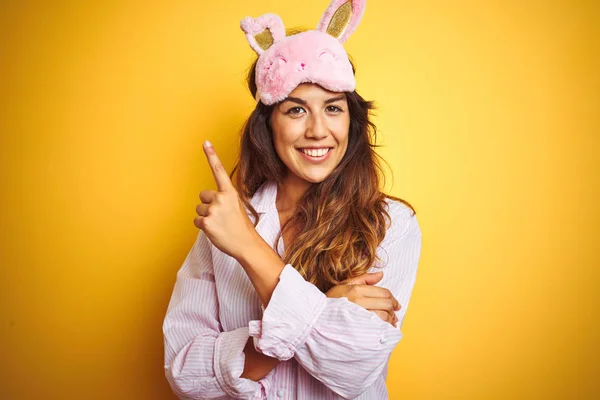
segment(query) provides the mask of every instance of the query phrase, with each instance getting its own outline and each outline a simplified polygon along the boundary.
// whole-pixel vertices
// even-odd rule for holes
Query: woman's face
[[[276,152],[287,168],[287,178],[296,177],[308,182],[315,183],[323,181],[341,161],[347,149],[350,119],[346,97],[344,93],[331,92],[318,85],[310,83],[304,83],[297,86],[284,101],[276,105],[272,112],[270,121],[274,137],[274,144]]]

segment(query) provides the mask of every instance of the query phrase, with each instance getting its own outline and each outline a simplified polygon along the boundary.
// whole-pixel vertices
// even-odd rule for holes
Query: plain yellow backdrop
[[[424,238],[418,276],[403,328],[404,337],[391,357],[388,379],[390,399],[599,399],[598,375],[599,190],[600,84],[600,7],[598,1],[436,0],[414,2],[369,0],[362,24],[345,45],[357,66],[358,92],[377,103],[380,151],[395,175],[385,189],[415,205]],[[192,222],[200,190],[216,188],[200,146],[207,139],[213,142],[227,169],[234,165],[240,127],[254,105],[243,80],[254,55],[238,26],[242,17],[277,12],[288,27],[314,27],[329,0],[281,1],[112,1],[92,2],[3,1],[0,6],[1,348],[0,399],[174,399],[163,374],[162,322],[177,272],[198,233]]]

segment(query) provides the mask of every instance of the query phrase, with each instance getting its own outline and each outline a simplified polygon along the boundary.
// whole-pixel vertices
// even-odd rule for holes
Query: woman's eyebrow
[[[282,102],[289,101],[302,105],[307,105],[306,101],[300,98],[289,96]],[[324,104],[328,104],[333,103],[337,101],[343,100],[347,97],[345,96],[347,95],[343,94],[342,95],[325,100]]]
[[[307,105],[307,102],[304,100],[299,98],[293,97],[288,97],[283,101],[290,101],[303,105]]]
[[[333,98],[327,99],[324,103],[324,104],[328,104],[333,103],[340,100],[344,100],[346,98],[345,94],[343,94],[341,95]]]

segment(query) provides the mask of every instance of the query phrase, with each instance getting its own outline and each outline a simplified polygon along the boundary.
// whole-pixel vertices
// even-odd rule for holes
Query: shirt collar
[[[259,213],[266,213],[271,209],[275,207],[276,198],[277,194],[277,184],[275,181],[267,180],[261,185],[250,201],[255,210]]]

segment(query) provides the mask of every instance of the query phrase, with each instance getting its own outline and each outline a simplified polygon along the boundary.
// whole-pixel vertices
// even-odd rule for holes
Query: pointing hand
[[[198,215],[194,220],[195,226],[202,230],[213,244],[224,253],[237,259],[240,255],[260,237],[256,231],[234,186],[210,142],[206,141],[203,147],[214,177],[218,190],[203,190],[200,194],[200,199],[202,203],[197,205],[196,210]]]

